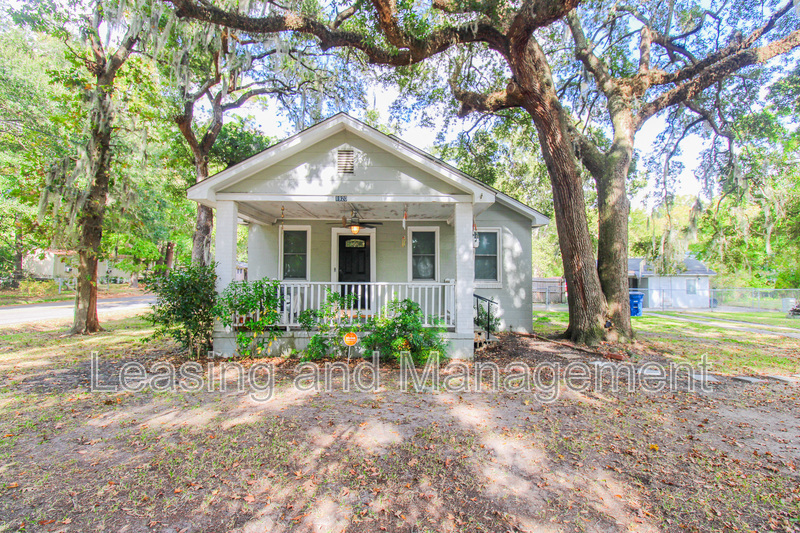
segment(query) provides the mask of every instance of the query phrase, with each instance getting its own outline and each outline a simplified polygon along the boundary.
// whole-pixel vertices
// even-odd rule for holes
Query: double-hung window
[[[287,280],[308,280],[308,257],[309,233],[308,229],[295,229],[285,228],[282,232],[282,279]]]
[[[500,237],[499,230],[479,230],[477,233],[478,241],[478,245],[475,249],[475,280],[486,282],[500,282],[500,264]]]
[[[438,228],[409,228],[410,251],[409,268],[411,281],[436,281],[438,278]]]
[[[692,278],[688,278],[687,280],[686,278],[686,294],[689,295],[696,295],[697,293],[697,280]]]

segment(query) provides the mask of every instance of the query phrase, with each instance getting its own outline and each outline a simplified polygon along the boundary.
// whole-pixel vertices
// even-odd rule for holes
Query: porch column
[[[216,209],[216,227],[215,254],[217,281],[217,292],[224,290],[235,278],[237,255],[237,236],[238,206],[235,201],[218,201]]]
[[[455,204],[455,210],[453,223],[455,235],[456,263],[455,268],[456,275],[455,294],[456,319],[455,334],[452,340],[452,356],[458,358],[472,358],[474,354],[473,290],[474,286],[474,252],[472,234],[473,220],[472,203],[461,202]]]
[[[277,228],[273,227],[269,228],[265,226],[251,221],[248,227],[248,280],[253,281],[268,278],[273,278],[277,279]]]

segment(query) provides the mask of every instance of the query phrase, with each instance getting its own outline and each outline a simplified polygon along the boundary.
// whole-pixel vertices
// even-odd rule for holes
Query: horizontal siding
[[[461,194],[458,189],[359,138],[346,132],[342,132],[318,143],[289,158],[258,173],[253,176],[219,192],[239,192],[318,195],[351,194],[405,194],[438,195]],[[337,171],[337,153],[339,148],[354,150],[354,174],[339,175]]]
[[[506,207],[495,203],[491,207],[476,217],[477,228],[501,228],[502,242],[501,266],[502,272],[502,288],[476,288],[474,293],[492,299],[500,305],[493,306],[493,313],[500,317],[502,330],[508,330],[530,332],[532,327],[532,233],[530,220]]]

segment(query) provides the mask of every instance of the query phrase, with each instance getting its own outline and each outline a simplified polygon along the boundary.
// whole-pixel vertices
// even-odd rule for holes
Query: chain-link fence
[[[711,307],[729,307],[751,309],[761,311],[774,311],[786,313],[800,301],[800,289],[771,289],[749,288],[733,288],[729,289],[711,289]]]
[[[693,290],[685,288],[632,288],[631,292],[643,293],[643,309],[648,310],[665,310],[698,309],[741,311],[772,311],[786,313],[800,302],[800,289],[772,289],[748,288],[705,289],[695,286]],[[544,304],[548,306],[567,303],[567,294],[565,285],[557,281],[543,280],[535,280],[532,289],[533,304]]]
[[[659,310],[702,309],[740,311],[772,311],[786,313],[800,301],[800,289],[761,289],[757,288],[697,289],[693,291],[688,291],[684,288],[637,288],[630,291],[644,294],[643,309]]]

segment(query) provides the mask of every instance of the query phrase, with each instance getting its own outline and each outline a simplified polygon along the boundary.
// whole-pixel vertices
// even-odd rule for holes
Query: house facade
[[[493,309],[505,330],[530,331],[532,319],[531,282],[532,229],[550,222],[544,215],[399,139],[384,134],[345,114],[336,115],[190,188],[187,197],[216,209],[215,257],[220,292],[235,277],[237,223],[248,225],[248,279],[281,279],[283,343],[302,350],[305,333],[299,330],[298,315],[305,309],[320,307],[327,290],[356,295],[353,313],[360,316],[378,313],[392,298],[409,298],[420,304],[426,323],[446,326],[450,338],[452,357],[472,357],[474,334],[473,307],[475,294],[497,301]],[[233,353],[233,334],[219,329],[214,334],[215,351]]]
[[[676,308],[680,309],[697,308],[708,308],[712,306],[713,298],[710,285],[710,278],[716,274],[700,261],[687,256],[680,264],[677,272],[667,275],[657,273],[654,267],[642,258],[629,258],[629,287],[631,291],[636,291],[644,293],[643,308]]]

